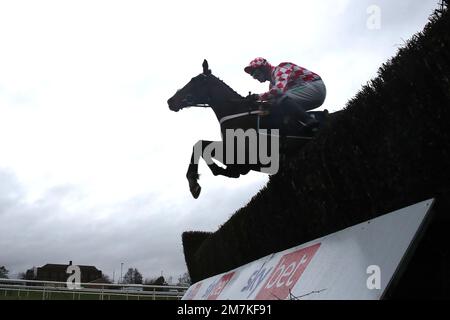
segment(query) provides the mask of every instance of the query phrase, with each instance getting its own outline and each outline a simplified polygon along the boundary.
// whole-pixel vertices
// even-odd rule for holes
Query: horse
[[[199,183],[198,165],[200,157],[204,159],[214,176],[221,175],[231,178],[237,178],[252,171],[266,172],[274,175],[278,169],[275,158],[270,164],[266,158],[262,159],[255,159],[255,153],[261,155],[261,150],[265,148],[268,153],[278,156],[281,141],[281,149],[284,154],[293,149],[297,150],[313,139],[318,131],[305,131],[297,119],[293,119],[287,114],[271,109],[269,102],[257,103],[240,95],[220,79],[213,75],[205,58],[202,65],[204,71],[193,78],[181,89],[176,92],[167,102],[170,110],[175,112],[188,107],[209,107],[213,109],[221,128],[222,141],[212,141],[200,140],[194,145],[190,163],[186,174],[189,184],[190,191],[195,200],[199,197],[201,190]],[[328,110],[307,112],[319,121],[319,131],[328,121]],[[233,144],[240,137],[244,137],[244,143]],[[212,159],[216,160],[223,164],[225,168],[216,164]],[[263,142],[267,138],[271,138],[271,143]],[[256,139],[252,139],[251,133],[256,133]],[[257,148],[251,148],[256,144]]]

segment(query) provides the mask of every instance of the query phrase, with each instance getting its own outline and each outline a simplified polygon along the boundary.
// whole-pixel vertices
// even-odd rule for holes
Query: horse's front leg
[[[231,178],[239,178],[240,175],[248,173],[249,170],[245,170],[241,165],[236,165],[232,163],[226,163],[226,151],[225,144],[221,141],[214,141],[205,147],[202,154],[203,158],[207,164],[214,176],[222,175]],[[216,164],[212,159],[216,160],[226,166],[224,168]]]
[[[188,180],[190,191],[193,197],[196,199],[199,197],[201,191],[201,187],[198,182],[199,177],[198,168],[200,157],[204,157],[203,156],[205,149],[213,143],[213,141],[200,140],[194,145],[189,166],[187,171],[186,176]]]
[[[189,184],[190,192],[196,200],[199,196],[201,191],[201,187],[198,182],[199,179],[198,166],[201,156],[204,159],[214,176],[221,175],[232,178],[238,178],[242,172],[234,165],[229,166],[225,164],[226,151],[222,141],[212,141],[200,140],[194,145],[190,163],[186,174]],[[214,159],[226,165],[226,168],[223,168],[216,164],[212,159]],[[244,174],[248,172],[247,170]]]

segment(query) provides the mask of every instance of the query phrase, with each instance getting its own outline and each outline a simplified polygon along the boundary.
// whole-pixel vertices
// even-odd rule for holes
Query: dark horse
[[[195,77],[172,97],[168,101],[169,109],[176,112],[186,107],[194,106],[199,107],[211,107],[220,123],[223,142],[201,140],[194,145],[191,161],[186,176],[189,183],[190,190],[194,198],[198,198],[201,188],[198,182],[198,165],[200,157],[204,158],[213,175],[222,175],[232,178],[237,178],[241,175],[245,175],[251,170],[275,174],[278,169],[278,163],[274,166],[275,158],[270,165],[267,156],[262,159],[256,159],[255,154],[260,155],[263,148],[272,155],[277,156],[281,145],[281,152],[285,153],[293,149],[297,150],[314,138],[315,132],[305,132],[304,129],[296,119],[291,119],[289,115],[280,113],[280,108],[272,108],[266,103],[255,103],[241,96],[221,80],[213,75],[208,67],[208,62],[204,60],[202,73]],[[316,112],[308,112],[317,119],[322,127],[328,120],[328,110]],[[244,144],[233,144],[239,137],[235,135],[229,136],[230,129],[244,135]],[[256,132],[256,139],[250,141],[251,136],[248,132]],[[257,145],[256,152],[251,152],[252,143]],[[216,164],[212,158],[224,164],[225,168]],[[272,139],[270,145],[266,142],[267,137]],[[204,155],[209,153],[209,157]],[[231,149],[227,147],[231,145]]]

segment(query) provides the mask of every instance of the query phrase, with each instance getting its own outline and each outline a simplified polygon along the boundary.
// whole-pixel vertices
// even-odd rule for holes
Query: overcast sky
[[[191,199],[185,175],[193,143],[200,139],[216,140],[220,138],[219,125],[210,109],[189,109],[176,113],[169,111],[166,101],[192,77],[200,73],[202,60],[207,57],[212,72],[244,96],[249,92],[264,92],[269,85],[259,83],[243,72],[243,68],[255,57],[262,56],[274,64],[286,61],[294,62],[321,75],[327,85],[328,95],[322,109],[339,110],[369,80],[374,77],[379,66],[389,58],[416,32],[422,30],[438,0],[325,0],[318,2],[298,0],[259,1],[130,1],[44,1],[0,0],[0,266],[5,265],[13,274],[47,263],[68,263],[94,265],[111,277],[119,278],[121,265],[138,268],[145,277],[171,276],[175,279],[186,270],[181,242],[181,232],[189,230],[214,231],[266,184],[268,177],[260,173],[252,173],[238,180],[211,176],[205,165],[200,166],[202,193],[198,200]],[[372,5],[381,10],[380,29],[367,28],[374,12]]]

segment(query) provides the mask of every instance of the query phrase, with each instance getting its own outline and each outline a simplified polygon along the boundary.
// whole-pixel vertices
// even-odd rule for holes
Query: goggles
[[[264,75],[262,71],[259,69],[255,69],[251,74],[253,78],[256,78]]]

